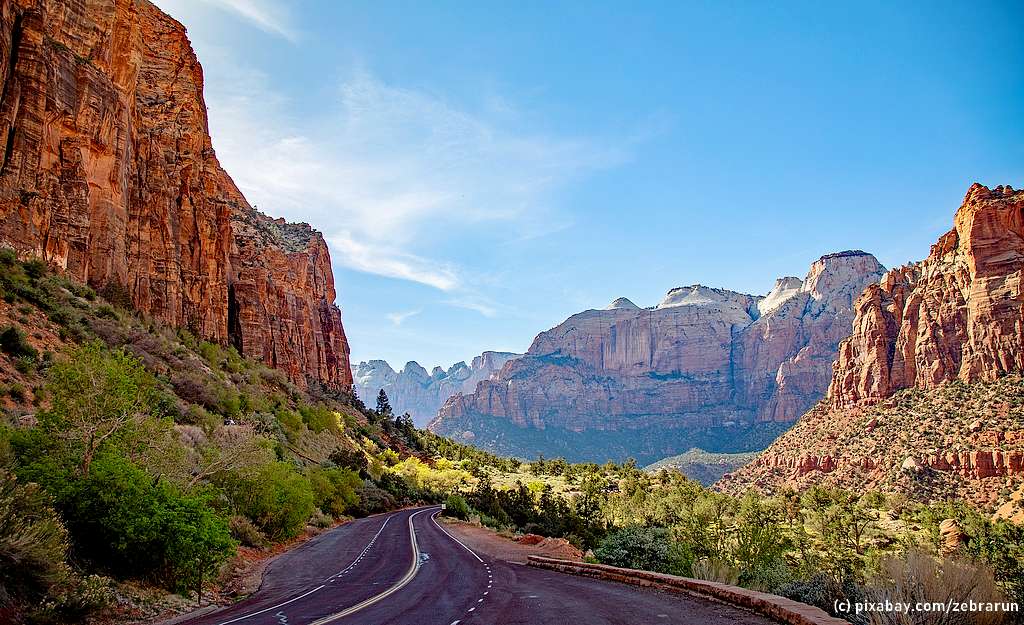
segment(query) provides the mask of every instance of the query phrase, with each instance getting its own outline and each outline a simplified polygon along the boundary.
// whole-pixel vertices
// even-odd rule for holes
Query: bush
[[[353,508],[352,513],[356,516],[365,516],[394,509],[397,505],[396,499],[388,492],[380,488],[372,486],[364,486],[356,491],[359,497],[359,504]]]
[[[299,533],[314,510],[314,497],[309,481],[286,462],[272,462],[256,469],[230,475],[225,478],[224,486],[235,512],[249,518],[273,541],[291,538]]]
[[[312,526],[323,529],[329,527],[333,524],[334,519],[329,515],[318,508],[313,510],[313,513],[308,522]]]
[[[326,406],[320,405],[315,406],[303,405],[298,408],[303,421],[311,431],[318,433],[328,430],[332,432],[340,432],[341,428],[337,414]]]
[[[463,520],[469,519],[470,510],[466,501],[462,496],[453,494],[448,497],[445,502],[445,508],[444,515]]]
[[[992,572],[986,565],[947,557],[940,560],[925,552],[914,549],[899,557],[890,557],[882,561],[878,576],[868,584],[865,592],[866,600],[873,602],[898,602],[913,605],[925,602],[945,601],[959,604],[971,601],[978,603],[1007,602],[1007,597],[997,588]],[[946,614],[942,612],[911,613],[912,622],[933,625],[951,625],[964,622],[962,614]],[[875,625],[900,625],[907,622],[906,615],[892,612],[879,612],[870,614],[870,624]],[[970,622],[979,625],[1004,622],[1006,614],[979,611],[971,614]]]
[[[34,360],[38,358],[38,352],[32,345],[28,343],[26,334],[19,328],[13,325],[9,325],[4,327],[0,334],[0,349],[13,358],[28,358]]]
[[[693,558],[679,544],[672,541],[668,530],[663,528],[637,527],[628,527],[609,534],[593,552],[600,563],[621,567],[681,575],[689,575]]]
[[[314,495],[314,502],[320,510],[337,518],[343,515],[347,509],[358,506],[359,500],[356,490],[362,486],[362,481],[356,473],[348,469],[332,467],[325,468],[313,467],[306,472]]]
[[[248,518],[238,515],[230,517],[229,526],[232,536],[241,544],[248,547],[259,548],[263,548],[268,544],[265,536]]]
[[[37,601],[55,584],[61,580],[66,571],[64,564],[68,547],[67,531],[49,504],[49,500],[37,485],[18,483],[15,476],[0,468],[0,606],[15,598],[32,602]]]
[[[107,455],[97,459],[87,475],[77,480],[59,475],[46,487],[57,492],[58,505],[69,522],[75,554],[116,575],[147,577],[177,591],[194,587],[199,580],[214,573],[224,561],[234,553],[235,544],[231,539],[227,522],[216,515],[204,497],[182,493],[169,483],[157,480],[123,458]]]

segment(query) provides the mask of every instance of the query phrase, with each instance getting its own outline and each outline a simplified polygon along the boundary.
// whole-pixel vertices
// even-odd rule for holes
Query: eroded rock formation
[[[396,414],[409,413],[421,428],[437,415],[438,410],[445,401],[454,394],[472,392],[478,382],[489,378],[511,360],[521,355],[505,352],[487,351],[473,358],[469,366],[463,360],[451,366],[447,371],[435,366],[430,373],[415,361],[409,362],[397,373],[385,360],[374,360],[361,362],[354,367],[354,384],[359,395],[371,408],[381,388],[385,391]]]
[[[476,444],[526,456],[544,450],[496,446],[494,440],[509,438],[507,424],[520,429],[545,430],[553,428],[570,432],[627,432],[660,427],[665,434],[653,450],[646,442],[625,440],[610,456],[659,457],[688,450],[687,432],[795,420],[825,393],[838,341],[846,337],[853,317],[852,302],[867,284],[877,281],[884,271],[873,256],[860,251],[824,256],[813,264],[806,278],[781,278],[767,296],[754,296],[699,285],[672,289],[658,306],[642,309],[622,297],[603,310],[588,310],[537,336],[527,354],[505,366],[495,378],[481,382],[472,394],[457,395],[448,400],[431,426],[435,431],[474,440]],[[661,444],[677,436],[679,449]]]
[[[991,190],[979,184],[972,185],[954,219],[954,228],[937,241],[926,260],[889,271],[880,283],[869,287],[858,301],[852,336],[841,345],[829,394],[830,401],[837,406],[881,399],[902,388],[929,388],[956,378],[966,382],[995,379],[1004,373],[1024,370],[1024,292],[1021,287],[1021,272],[1024,267],[1024,192],[1001,186]]]
[[[1024,368],[1024,294],[1020,288],[1024,262],[1024,192],[1002,186],[991,189],[975,183],[954,216],[954,228],[938,240],[925,260],[889,271],[877,284],[869,285],[857,301],[852,334],[840,346],[826,402],[819,404],[750,464],[719,482],[719,488],[737,493],[750,486],[769,492],[784,486],[833,485],[857,490],[872,489],[902,492],[917,499],[965,498],[985,507],[1002,501],[1000,493],[1019,487],[1024,471],[1024,414],[1020,373]]]
[[[135,308],[169,324],[190,329],[203,338],[239,345],[245,353],[284,370],[300,385],[311,379],[336,388],[351,385],[347,346],[338,311],[326,247],[321,236],[307,227],[276,224],[253,210],[217,161],[208,132],[202,70],[181,25],[145,0],[62,2],[54,0],[8,0],[0,4],[0,139],[5,150],[0,165],[0,245],[41,258],[98,289],[127,294]]]

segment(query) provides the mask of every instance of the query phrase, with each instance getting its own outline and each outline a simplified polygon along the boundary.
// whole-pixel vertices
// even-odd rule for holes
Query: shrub
[[[341,430],[339,419],[336,413],[328,407],[321,405],[313,406],[303,405],[298,408],[303,421],[311,431],[318,433],[328,430],[335,432],[340,432]]]
[[[20,484],[13,475],[0,468],[0,606],[13,598],[31,601],[37,601],[55,584],[61,580],[66,571],[64,564],[68,547],[67,531],[49,504],[49,500],[36,484]]]
[[[272,462],[253,470],[227,476],[224,480],[224,487],[236,512],[249,518],[273,541],[290,538],[298,534],[314,510],[314,498],[309,481],[286,462]]]
[[[905,603],[913,606],[919,603],[943,601],[960,604],[972,601],[976,603],[1004,602],[1008,599],[998,590],[992,572],[986,565],[947,557],[940,560],[925,552],[914,549],[899,557],[889,557],[882,561],[878,576],[867,585],[865,596],[868,601],[879,602]],[[937,612],[911,613],[912,622],[930,625],[951,625],[964,622],[964,614]],[[908,622],[907,615],[891,612],[871,613],[869,622],[873,625],[899,625]],[[970,622],[979,625],[1004,622],[1006,613],[977,611],[970,614]]]
[[[203,496],[184,494],[167,482],[156,480],[123,458],[107,455],[96,459],[91,472],[82,478],[48,485],[59,492],[58,503],[69,523],[76,553],[88,561],[117,575],[147,577],[177,591],[194,587],[201,579],[214,573],[224,561],[234,553],[235,544],[231,538],[228,523],[217,515]]]
[[[335,517],[340,517],[348,509],[358,505],[359,498],[355,490],[362,486],[362,481],[356,473],[348,469],[332,467],[323,468],[319,467],[313,467],[306,472],[314,495],[314,502],[320,510]]]
[[[681,575],[689,575],[693,558],[679,545],[671,541],[669,531],[663,528],[637,527],[628,527],[609,534],[593,552],[601,563],[614,566]]]
[[[445,515],[462,520],[466,520],[469,518],[470,510],[466,501],[462,496],[453,494],[448,497],[445,502]]]
[[[330,527],[333,523],[333,518],[318,508],[315,508],[308,522],[311,525],[318,528],[325,528]]]
[[[92,574],[85,577],[72,576],[55,588],[50,600],[46,601],[31,617],[31,621],[64,623],[75,622],[85,622],[88,615],[111,605],[115,602],[116,596],[110,579],[99,575]]]
[[[397,503],[393,495],[382,489],[372,485],[370,486],[364,486],[356,491],[359,497],[359,504],[351,510],[355,516],[365,516],[394,509]]]
[[[28,343],[26,335],[20,328],[12,325],[7,325],[0,332],[0,349],[13,358],[28,358],[35,360],[38,356],[38,352],[32,345]]]
[[[241,544],[248,547],[259,548],[263,548],[268,544],[265,536],[248,518],[238,515],[234,515],[229,520],[229,526],[232,536]]]

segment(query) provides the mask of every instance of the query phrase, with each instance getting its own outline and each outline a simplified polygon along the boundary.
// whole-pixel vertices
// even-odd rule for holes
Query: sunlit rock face
[[[805,415],[751,463],[732,474],[724,476],[717,487],[735,494],[753,488],[769,493],[785,488],[805,488],[814,484],[864,491],[896,492],[920,501],[962,499],[981,507],[1005,503],[1011,481],[1024,473],[1024,417],[1020,375],[1024,367],[1024,295],[1020,286],[1024,264],[1024,193],[1003,185],[992,189],[975,183],[954,216],[954,228],[938,239],[925,260],[890,270],[878,283],[870,284],[855,302],[851,335],[840,344],[826,400]]]
[[[218,163],[208,131],[202,71],[183,26],[145,0],[115,0],[108,2],[64,2],[56,0],[14,0],[0,3],[0,130],[4,151],[0,167],[0,244],[43,259],[95,287],[126,294],[136,308],[154,318],[223,344],[234,343],[245,353],[286,371],[295,383],[315,382],[340,389],[351,386],[347,344],[338,311],[327,249],[320,234],[308,227],[269,220],[251,207]]]
[[[838,406],[881,399],[898,390],[911,387],[930,388],[955,378],[967,382],[993,379],[1009,372],[1020,372],[1024,366],[1024,293],[1021,288],[1021,275],[1024,268],[1024,193],[1003,185],[991,190],[977,183],[970,188],[954,219],[954,228],[938,240],[925,260],[891,270],[857,301],[852,335],[841,346],[829,394],[830,402]]]
[[[583,311],[537,336],[527,354],[504,367],[494,378],[479,383],[473,392],[449,398],[431,426],[435,431],[475,440],[475,444],[489,445],[478,430],[494,431],[496,419],[521,429],[620,432],[648,429],[699,430],[795,420],[825,394],[831,375],[831,364],[840,341],[850,334],[854,301],[864,287],[877,281],[885,270],[872,255],[855,251],[826,255],[813,263],[805,279],[782,277],[764,297],[697,285],[672,289],[657,306],[642,309],[621,297],[604,309]]]
[[[438,410],[445,401],[454,394],[471,392],[479,382],[489,378],[501,369],[507,362],[521,355],[505,352],[486,351],[472,359],[469,365],[464,362],[458,362],[446,371],[440,367],[436,367],[429,373],[415,361],[408,362],[401,371],[396,371],[384,360],[361,361],[354,369],[355,388],[365,403],[372,407],[380,390],[385,391],[393,408],[397,414],[408,412],[418,426],[424,426],[437,415]]]

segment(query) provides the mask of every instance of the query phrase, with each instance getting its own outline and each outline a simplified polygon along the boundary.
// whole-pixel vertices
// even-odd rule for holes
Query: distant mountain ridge
[[[471,391],[477,384],[499,370],[509,361],[521,355],[509,352],[486,351],[472,359],[468,366],[464,360],[454,364],[447,371],[436,365],[430,372],[415,361],[409,361],[401,370],[396,371],[384,360],[373,360],[361,362],[353,369],[354,385],[359,395],[371,408],[379,391],[383,388],[397,414],[408,412],[420,428],[435,417],[440,406],[451,396],[457,393]]]
[[[863,289],[880,278],[885,270],[872,255],[857,250],[823,256],[812,264],[805,279],[781,277],[764,297],[700,285],[672,288],[658,305],[642,309],[623,297],[604,309],[583,311],[537,336],[526,355],[505,366],[495,377],[481,381],[472,393],[457,394],[446,402],[430,426],[432,430],[502,453],[528,457],[539,453],[568,455],[575,460],[623,459],[630,455],[645,463],[698,447],[714,452],[758,450],[823,396],[831,378],[831,367],[839,342],[849,334],[853,315],[853,302]]]

